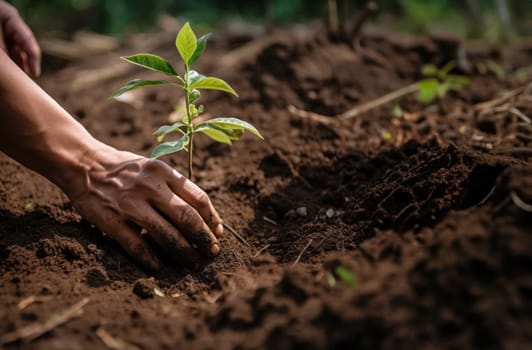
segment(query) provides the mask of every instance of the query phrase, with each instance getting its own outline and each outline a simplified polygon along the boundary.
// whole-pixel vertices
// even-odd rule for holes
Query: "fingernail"
[[[215,230],[216,235],[218,235],[218,236],[223,234],[224,229],[222,224],[218,224],[218,225]]]
[[[213,256],[217,256],[220,252],[220,248],[218,244],[216,243],[215,243],[211,245],[210,251]]]

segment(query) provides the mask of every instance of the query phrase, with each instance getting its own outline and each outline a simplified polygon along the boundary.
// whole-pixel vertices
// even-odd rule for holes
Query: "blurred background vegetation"
[[[314,19],[327,17],[327,0],[306,1],[302,0],[169,0],[29,0],[11,0],[12,4],[17,7],[31,27],[38,33],[54,31],[67,36],[77,30],[84,29],[106,34],[121,35],[125,33],[150,30],[154,25],[159,14],[164,13],[181,18],[186,18],[194,22],[195,26],[218,26],[234,21],[257,23],[268,23],[272,25],[289,25],[309,22]],[[371,22],[391,29],[423,34],[427,32],[447,32],[468,37],[488,39],[492,41],[519,36],[527,36],[532,34],[532,1],[524,0],[376,0],[380,10]],[[344,0],[345,4],[339,4],[340,11],[347,12],[352,17],[365,6],[366,1]]]

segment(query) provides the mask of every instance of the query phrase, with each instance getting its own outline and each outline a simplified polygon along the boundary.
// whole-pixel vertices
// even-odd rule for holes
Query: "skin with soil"
[[[0,335],[36,322],[42,322],[86,297],[90,299],[82,314],[34,341],[13,343],[5,348],[60,349],[106,349],[100,330],[139,348],[256,349],[330,348],[393,349],[451,348],[524,349],[532,344],[532,214],[519,202],[532,203],[532,167],[529,154],[532,127],[513,113],[475,110],[472,106],[531,81],[501,80],[482,69],[488,59],[502,59],[514,69],[529,63],[532,50],[523,46],[504,51],[466,46],[471,67],[472,84],[459,93],[451,93],[432,107],[423,106],[412,95],[397,101],[405,113],[399,118],[392,113],[392,103],[352,119],[323,124],[291,114],[288,106],[332,116],[420,79],[420,67],[427,62],[440,66],[451,60],[460,42],[431,38],[415,38],[376,33],[363,35],[359,49],[312,34],[302,38],[284,33],[254,40],[253,49],[233,50],[232,37],[213,38],[209,53],[199,63],[204,72],[224,78],[240,93],[240,101],[207,92],[203,102],[214,115],[242,115],[264,133],[266,142],[259,142],[250,136],[230,147],[197,137],[195,164],[197,184],[206,190],[223,218],[241,237],[226,231],[220,240],[221,254],[192,271],[169,261],[156,275],[140,269],[115,242],[78,217],[64,195],[50,183],[2,155],[0,170]],[[138,90],[134,103],[106,100],[115,87],[126,79],[122,77],[74,92],[70,83],[98,64],[110,64],[108,55],[92,63],[82,62],[44,77],[40,82],[99,139],[116,147],[147,155],[156,143],[151,132],[167,121],[177,97],[165,89]],[[326,277],[340,265],[356,275],[357,285],[352,289],[340,281],[332,287]],[[508,102],[524,114],[531,116],[530,90]],[[166,158],[181,173],[187,171],[186,154]],[[21,309],[19,302],[33,295],[37,301]],[[155,52],[166,57],[172,45],[164,45]],[[145,73],[132,70],[129,79]]]

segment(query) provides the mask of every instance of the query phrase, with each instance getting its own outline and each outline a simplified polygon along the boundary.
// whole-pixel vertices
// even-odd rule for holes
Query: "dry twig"
[[[240,242],[249,247],[252,248],[252,245],[241,235],[233,228],[226,223],[223,223],[223,226],[239,240]]]
[[[340,119],[350,119],[356,117],[361,114],[369,111],[376,108],[413,93],[417,91],[417,84],[413,83],[389,93],[376,99],[360,105],[337,116]]]
[[[273,225],[277,225],[275,226],[280,225],[275,221],[266,216],[263,216],[263,220]]]
[[[21,300],[17,305],[17,306],[19,310],[23,310],[27,308],[29,306],[34,303],[38,303],[47,301],[52,299],[52,297],[50,296],[36,296],[32,295]]]
[[[69,321],[74,318],[81,316],[83,312],[83,307],[89,302],[89,298],[85,298],[59,313],[51,316],[48,320],[43,323],[34,323],[3,335],[0,338],[0,346],[20,340],[31,341],[47,333],[57,327]]]
[[[294,115],[324,124],[330,124],[337,120],[344,120],[356,117],[371,110],[382,106],[393,101],[413,93],[417,91],[417,83],[413,83],[391,92],[374,100],[368,102],[355,107],[345,112],[335,116],[329,117],[312,112],[299,109],[292,105],[288,107],[288,111]]]
[[[515,107],[513,107],[509,109],[509,113],[510,112],[518,117],[523,121],[528,124],[531,124],[532,122],[530,118],[528,117],[518,109]]]
[[[111,336],[104,328],[100,327],[96,330],[96,334],[100,339],[109,349],[116,350],[139,350],[141,349],[132,344],[128,343],[121,339]]]
[[[313,241],[313,239],[310,239],[309,241],[302,250],[299,254],[295,261],[294,262],[292,266],[294,266],[299,262],[303,255],[305,251],[306,251]]]
[[[255,258],[261,254],[263,252],[270,247],[270,244],[267,244],[267,245],[258,250],[252,257]]]
[[[479,103],[473,106],[473,109],[479,111],[487,109],[491,109],[498,106],[519,95],[526,91],[530,87],[532,87],[532,83],[530,83],[510,91],[506,93],[502,96],[488,101]]]

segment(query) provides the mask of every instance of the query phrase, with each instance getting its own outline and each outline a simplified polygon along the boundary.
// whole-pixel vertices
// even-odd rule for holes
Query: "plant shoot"
[[[432,103],[437,98],[444,98],[449,90],[459,91],[470,83],[470,79],[466,76],[454,74],[448,74],[453,70],[455,66],[453,62],[449,62],[443,68],[438,68],[433,65],[427,65],[422,68],[422,73],[426,78],[417,83],[418,94],[417,97],[420,102],[427,103]]]

